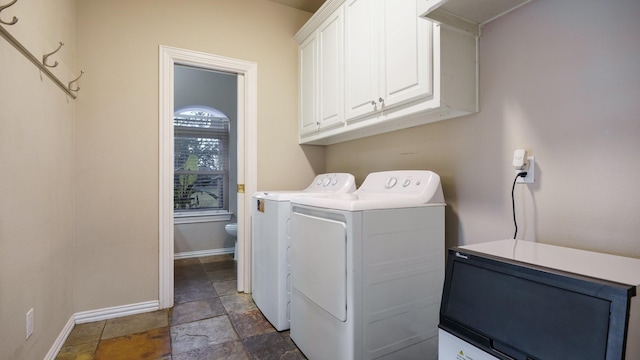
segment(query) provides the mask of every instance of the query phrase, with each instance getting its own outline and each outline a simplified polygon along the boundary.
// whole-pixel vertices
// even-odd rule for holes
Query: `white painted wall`
[[[484,30],[480,45],[480,113],[474,115],[327,147],[326,171],[352,171],[360,183],[369,172],[392,169],[429,169],[441,174],[447,204],[446,219],[446,237],[448,247],[513,237],[510,191],[514,175],[511,165],[513,150],[523,147],[536,156],[536,182],[533,186],[518,185],[516,192],[517,213],[520,227],[519,238],[640,258],[640,190],[638,186],[640,143],[640,2],[633,0],[600,1],[596,0],[535,0],[528,5],[489,24]]]

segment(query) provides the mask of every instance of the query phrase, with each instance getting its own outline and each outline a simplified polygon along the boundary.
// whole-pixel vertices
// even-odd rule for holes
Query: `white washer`
[[[351,194],[296,198],[291,203],[292,270],[291,319],[291,337],[308,359],[437,359],[437,326],[444,274],[444,200],[439,176],[431,171],[390,171],[369,174],[358,190]]]
[[[252,298],[267,319],[279,332],[290,328],[290,265],[288,260],[289,244],[287,230],[290,214],[290,200],[295,197],[335,193],[348,193],[356,190],[354,175],[344,173],[319,174],[307,188],[299,191],[288,191],[258,192],[253,195],[254,202],[252,220]]]

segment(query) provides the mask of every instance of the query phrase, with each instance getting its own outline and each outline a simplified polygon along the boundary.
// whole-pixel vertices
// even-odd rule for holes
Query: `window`
[[[213,109],[203,108],[190,108],[176,112],[174,116],[174,210],[176,215],[184,215],[209,214],[215,212],[228,212],[229,153],[229,119],[223,114]]]

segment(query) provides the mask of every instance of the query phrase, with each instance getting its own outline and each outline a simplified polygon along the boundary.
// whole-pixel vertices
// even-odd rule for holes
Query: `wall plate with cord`
[[[529,156],[526,163],[524,168],[521,170],[515,170],[516,174],[520,172],[525,171],[528,173],[525,177],[520,177],[519,176],[515,183],[532,184],[533,184],[535,180],[535,157],[533,156]]]

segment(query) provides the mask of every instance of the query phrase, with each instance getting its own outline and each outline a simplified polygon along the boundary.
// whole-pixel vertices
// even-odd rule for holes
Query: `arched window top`
[[[228,116],[221,111],[217,109],[208,106],[196,105],[191,105],[189,106],[184,106],[177,108],[174,112],[174,116],[181,115],[190,115],[194,113],[205,113],[209,116],[221,118],[228,118]]]
[[[222,112],[214,108],[203,106],[188,106],[177,109],[174,113],[174,127],[192,127],[214,129],[224,129],[228,131],[229,127],[229,118]]]

